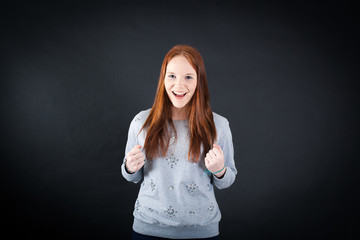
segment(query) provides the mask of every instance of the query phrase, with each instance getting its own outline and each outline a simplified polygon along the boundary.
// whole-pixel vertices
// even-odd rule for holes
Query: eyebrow
[[[186,73],[188,74],[184,74],[187,75],[196,75],[193,73]],[[173,72],[165,72],[169,74],[169,73],[174,74],[176,73]]]

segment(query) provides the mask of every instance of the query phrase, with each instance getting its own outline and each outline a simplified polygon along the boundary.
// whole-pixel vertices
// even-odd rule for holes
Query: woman
[[[229,187],[234,182],[237,172],[233,159],[234,152],[231,133],[227,119],[213,112],[210,107],[208,87],[204,63],[200,53],[193,47],[186,45],[175,45],[166,55],[162,64],[155,100],[152,108],[138,113],[131,122],[129,129],[124,161],[121,167],[124,179],[137,183],[143,179],[137,199],[135,203],[133,230],[133,239],[161,239],[165,238],[176,239],[218,239],[221,214],[215,198],[213,185],[220,189]]]

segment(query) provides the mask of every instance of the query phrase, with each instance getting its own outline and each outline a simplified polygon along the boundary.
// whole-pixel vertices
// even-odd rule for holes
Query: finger
[[[210,149],[209,154],[214,160],[216,157],[216,155],[213,150],[211,150]]]
[[[214,148],[218,149],[221,153],[223,153],[221,147],[219,145],[215,144],[213,144]]]
[[[220,150],[219,149],[214,147],[213,149],[212,149],[214,153],[218,156],[221,156],[222,154]]]
[[[206,159],[207,157],[210,162],[212,158],[212,156],[210,154],[210,153],[209,151],[206,155]]]
[[[128,165],[133,166],[135,164],[137,164],[137,159],[133,156],[135,155],[128,154],[127,159],[126,157],[127,163]]]
[[[138,151],[137,150],[129,152],[129,157],[136,158],[135,156],[142,153],[142,151]]]
[[[143,161],[141,161],[138,165],[140,169],[145,163],[144,159]]]
[[[207,157],[207,162],[208,166],[209,166],[213,165],[214,161],[214,159],[210,156],[211,157]]]
[[[145,161],[145,156],[141,156],[140,158],[136,159],[135,163],[138,164],[144,163]]]
[[[139,145],[138,145],[134,146],[134,148],[130,151],[136,153],[141,151],[141,146]]]
[[[136,145],[131,149],[134,150],[141,149],[142,146],[140,145]]]
[[[210,163],[209,159],[208,159],[206,156],[204,160],[206,165],[209,165]]]
[[[127,153],[127,156],[128,160],[135,159],[134,157],[137,153],[138,152],[134,152],[134,149],[130,151]]]
[[[137,160],[143,156],[144,155],[143,152],[141,152],[141,151],[133,155],[134,159]]]
[[[144,163],[144,161],[142,162],[137,165],[136,166],[136,171],[137,171],[143,167]]]
[[[134,172],[136,171],[144,165],[145,161],[144,162],[145,158],[140,158],[132,161],[128,161],[127,164],[128,168],[130,168],[130,170]]]

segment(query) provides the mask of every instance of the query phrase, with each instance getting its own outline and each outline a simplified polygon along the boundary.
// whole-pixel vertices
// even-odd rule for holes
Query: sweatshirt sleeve
[[[231,131],[230,129],[229,122],[226,120],[224,124],[222,124],[222,130],[221,135],[219,141],[219,145],[221,148],[223,152],[225,161],[226,168],[227,168],[225,173],[222,178],[217,178],[214,174],[212,177],[213,183],[218,189],[222,189],[227,188],[231,186],[235,180],[236,174],[237,174],[237,170],[235,166],[234,157],[234,150]]]
[[[142,168],[136,172],[131,174],[126,171],[125,168],[125,161],[126,155],[134,146],[139,144],[137,136],[138,133],[141,128],[140,122],[138,117],[136,115],[135,117],[130,124],[130,126],[128,132],[128,136],[125,151],[125,153],[121,167],[121,172],[123,176],[127,181],[137,183],[142,179],[143,175],[143,168]]]

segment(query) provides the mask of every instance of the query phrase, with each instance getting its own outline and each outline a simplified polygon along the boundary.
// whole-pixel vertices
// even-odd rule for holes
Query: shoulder
[[[229,124],[229,121],[224,117],[218,114],[213,112],[213,116],[214,122],[216,128],[217,134],[217,141],[219,145],[223,148],[222,144],[230,135],[231,137],[231,132]]]
[[[144,123],[146,120],[151,110],[151,108],[145,110],[143,110],[136,114],[132,120],[131,123],[131,125],[135,127],[136,126],[137,128],[141,128]]]
[[[214,112],[213,113],[213,117],[216,128],[223,128],[229,125],[229,121],[223,116],[221,116],[221,115]]]
[[[134,120],[143,121],[141,120],[145,121],[150,113],[151,109],[150,107],[149,109],[143,110],[136,114],[133,120]]]

